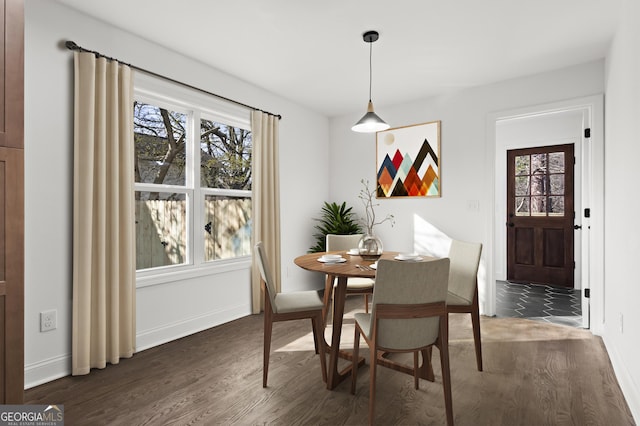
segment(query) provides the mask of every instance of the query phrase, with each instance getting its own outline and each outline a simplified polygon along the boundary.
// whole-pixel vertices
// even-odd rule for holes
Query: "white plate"
[[[360,255],[359,250],[355,249],[356,250],[351,250],[347,251],[347,254],[352,255]]]
[[[317,259],[319,262],[326,263],[341,263],[346,262],[346,259],[341,257],[340,258],[336,258],[326,259],[323,257],[321,257]]]
[[[423,258],[419,256],[413,257],[406,257],[401,255],[397,255],[394,259],[402,261],[419,261],[423,260]]]

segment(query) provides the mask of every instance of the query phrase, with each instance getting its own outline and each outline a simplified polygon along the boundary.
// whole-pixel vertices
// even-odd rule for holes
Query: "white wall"
[[[221,95],[283,116],[280,123],[282,230],[282,255],[283,287],[285,291],[312,288],[321,284],[312,274],[292,266],[294,257],[305,252],[312,244],[313,218],[328,195],[328,119],[280,97],[154,44],[128,34],[48,0],[28,0],[25,5],[25,358],[25,385],[30,387],[70,373],[72,274],[73,72],[72,53],[61,45],[70,39],[82,46]],[[236,268],[224,268],[219,274],[139,288],[137,294],[137,347],[143,349],[248,314],[250,310],[248,267],[246,263]],[[39,311],[57,309],[59,325],[55,331],[39,333]]]
[[[640,311],[636,302],[640,299],[640,286],[638,282],[638,274],[635,267],[640,256],[640,239],[638,235],[637,215],[640,210],[640,199],[636,193],[640,145],[638,137],[638,125],[640,114],[640,28],[637,23],[640,18],[640,4],[634,0],[626,0],[619,28],[608,56],[606,67],[606,89],[605,108],[606,112],[605,179],[605,288],[606,296],[605,303],[604,340],[617,376],[636,421],[640,421],[640,324]]]
[[[484,243],[480,287],[481,309],[484,313],[488,292],[487,283],[493,282],[494,185],[494,164],[495,140],[488,140],[486,128],[496,124],[487,118],[495,112],[573,99],[603,92],[604,69],[602,60],[556,71],[460,91],[443,96],[386,108],[377,107],[376,112],[393,127],[417,124],[441,119],[441,198],[395,199],[381,199],[378,211],[380,215],[395,214],[396,222],[394,229],[384,223],[378,230],[386,249],[399,251],[412,250],[414,246],[414,227],[424,220],[453,238],[470,241],[479,241]],[[360,214],[363,210],[357,197],[361,178],[367,178],[373,183],[376,177],[375,152],[376,144],[375,135],[357,134],[350,131],[350,127],[359,117],[360,111],[351,115],[333,118],[330,123],[331,155],[330,195],[334,201],[347,201]]]

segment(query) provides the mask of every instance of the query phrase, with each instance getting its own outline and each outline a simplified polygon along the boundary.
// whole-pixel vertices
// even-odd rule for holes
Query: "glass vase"
[[[382,255],[383,251],[383,246],[382,242],[375,234],[371,233],[365,233],[360,240],[358,246],[359,252],[361,257],[366,260],[376,260]]]

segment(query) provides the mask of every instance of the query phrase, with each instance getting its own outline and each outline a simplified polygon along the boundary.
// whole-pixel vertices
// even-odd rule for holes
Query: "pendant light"
[[[366,114],[351,128],[354,132],[371,133],[388,129],[390,126],[375,113],[371,99],[372,75],[372,43],[378,40],[380,34],[376,31],[368,31],[363,34],[363,40],[367,43],[369,43],[370,50],[369,73],[369,99]]]

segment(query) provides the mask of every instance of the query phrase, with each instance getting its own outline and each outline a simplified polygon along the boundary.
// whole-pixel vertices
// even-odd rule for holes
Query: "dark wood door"
[[[574,145],[568,144],[507,151],[507,279],[516,282],[540,283],[573,288],[574,284]]]
[[[23,68],[24,40],[23,31],[24,21],[23,4],[22,0],[0,0],[0,19],[2,39],[0,43],[0,404],[19,404],[23,403],[24,377],[24,176],[23,135],[24,75]]]

